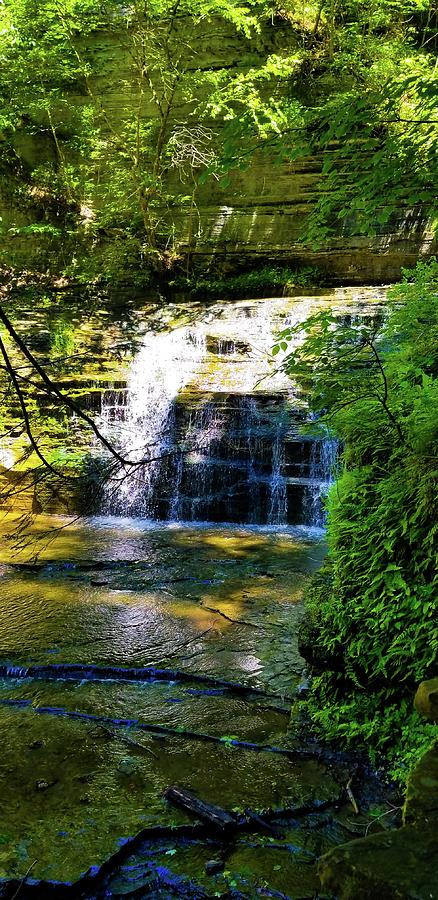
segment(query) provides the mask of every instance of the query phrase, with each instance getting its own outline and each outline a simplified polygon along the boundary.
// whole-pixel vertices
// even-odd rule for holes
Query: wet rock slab
[[[177,737],[156,741],[131,729],[124,730],[122,735],[109,733],[90,723],[38,714],[36,708],[0,708],[1,734],[9,736],[2,744],[0,778],[2,805],[7,812],[1,828],[0,878],[23,878],[32,863],[32,877],[58,881],[75,881],[91,866],[99,866],[129,838],[146,828],[191,825],[197,821],[167,804],[163,794],[170,785],[179,781],[208,802],[218,804],[229,810],[251,808],[259,811],[274,806],[298,809],[314,804],[316,808],[337,800],[342,789],[325,765],[314,761],[294,762],[284,757],[235,748],[226,744],[210,745]],[[123,736],[136,740],[145,747],[125,746]],[[44,790],[37,787],[41,781],[48,785]]]
[[[0,584],[0,801],[4,812],[0,833],[0,877],[9,881],[8,898],[39,898],[79,896],[94,898],[129,896],[134,890],[153,898],[222,896],[254,898],[265,888],[283,896],[311,896],[318,888],[315,859],[345,838],[341,829],[327,821],[349,778],[344,762],[295,757],[287,734],[288,718],[284,713],[304,665],[297,651],[296,626],[301,614],[299,602],[307,575],[317,567],[325,548],[293,535],[218,528],[153,528],[92,521],[55,531],[62,522],[36,521],[39,555],[35,563],[32,543],[3,568]],[[288,810],[288,817],[278,822],[278,835],[253,826],[231,842],[206,835],[204,823],[165,802],[165,791],[175,784],[239,817],[248,808],[261,816]],[[206,873],[206,864],[214,859],[224,861],[223,872]],[[97,876],[84,883],[83,874],[90,868]],[[315,826],[303,823],[306,815],[315,816]]]

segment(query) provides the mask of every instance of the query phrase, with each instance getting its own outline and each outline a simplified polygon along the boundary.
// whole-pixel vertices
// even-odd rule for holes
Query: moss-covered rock
[[[408,781],[404,813],[404,824],[416,824],[420,826],[424,824],[434,825],[438,833],[438,739],[433,747],[424,755],[413,771]],[[438,883],[438,871],[437,873],[437,885]]]
[[[438,887],[436,869],[436,860],[438,856],[438,832],[436,828],[423,829],[417,826],[409,826],[394,832],[374,835],[344,845],[323,856],[319,865],[319,873],[324,891],[331,891],[341,900],[427,900],[438,897]]]
[[[438,896],[437,858],[438,854],[438,741],[423,757],[415,769],[409,781],[404,816],[404,827],[396,831],[373,835],[347,844],[333,850],[321,858],[319,865],[319,873],[323,889],[334,893],[339,900],[411,900],[435,900]]]
[[[414,701],[415,708],[420,715],[431,721],[438,722],[438,677],[421,682],[417,690]]]

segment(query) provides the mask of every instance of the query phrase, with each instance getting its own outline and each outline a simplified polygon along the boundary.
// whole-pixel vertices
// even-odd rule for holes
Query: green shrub
[[[438,576],[436,568],[438,545],[438,419],[438,265],[434,262],[419,265],[415,273],[405,273],[404,282],[389,293],[389,316],[381,329],[373,324],[342,328],[326,313],[313,317],[305,324],[306,340],[287,360],[287,369],[313,385],[313,406],[343,443],[343,469],[328,498],[328,539],[330,568],[326,568],[314,583],[306,602],[317,647],[328,656],[328,668],[315,677],[309,706],[315,725],[325,737],[366,749],[375,762],[384,753],[394,773],[401,778],[436,733],[436,727],[421,721],[411,707],[417,683],[437,672],[438,640],[437,616]],[[330,659],[337,659],[336,671],[330,671]],[[288,341],[291,335],[284,331],[279,340]]]
[[[224,276],[220,278],[199,276],[195,275],[187,277],[181,276],[172,280],[169,285],[176,289],[188,291],[192,296],[213,297],[229,297],[253,295],[258,297],[267,291],[271,292],[276,289],[283,293],[294,288],[316,286],[321,284],[322,278],[321,274],[315,266],[305,266],[294,270],[287,267],[276,267],[269,266],[236,275]]]

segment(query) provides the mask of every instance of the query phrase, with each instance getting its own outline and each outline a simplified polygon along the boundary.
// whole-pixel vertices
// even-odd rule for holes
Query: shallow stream
[[[95,519],[78,522],[39,516],[19,543],[3,541],[0,593],[0,652],[1,786],[0,873],[3,878],[30,878],[74,883],[90,866],[99,866],[140,829],[159,825],[168,830],[157,840],[144,842],[134,856],[108,877],[104,892],[85,896],[126,896],[143,886],[145,896],[203,896],[222,895],[229,885],[249,898],[269,889],[291,896],[310,896],[317,884],[313,862],[321,850],[342,838],[342,827],[334,823],[332,806],[342,795],[346,769],[313,759],[296,759],[279,751],[292,747],[287,734],[291,698],[304,666],[296,648],[296,628],[302,613],[299,602],[306,579],[319,565],[325,549],[320,537],[303,530],[236,529],[220,527],[153,526],[141,521]],[[290,810],[278,834],[242,832],[232,843],[212,837],[173,832],[171,828],[195,821],[166,801],[164,790],[178,783],[204,800],[231,810]],[[225,872],[207,877],[204,863],[222,856]],[[12,522],[3,519],[3,530],[10,532]]]

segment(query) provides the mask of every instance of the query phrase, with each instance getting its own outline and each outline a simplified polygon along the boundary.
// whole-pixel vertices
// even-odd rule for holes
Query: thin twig
[[[124,734],[117,733],[109,728],[102,724],[101,723],[100,728],[113,737],[126,743],[141,749],[148,753],[157,759],[159,758],[157,754],[148,747],[135,740]]]
[[[16,899],[32,869],[33,869],[37,862],[36,858],[31,864],[24,875],[20,882],[16,891],[11,898],[11,900],[16,900]]]
[[[349,799],[353,808],[355,815],[359,815],[359,808],[351,788],[351,784],[353,780],[353,776],[349,778],[346,787],[346,791]]]

